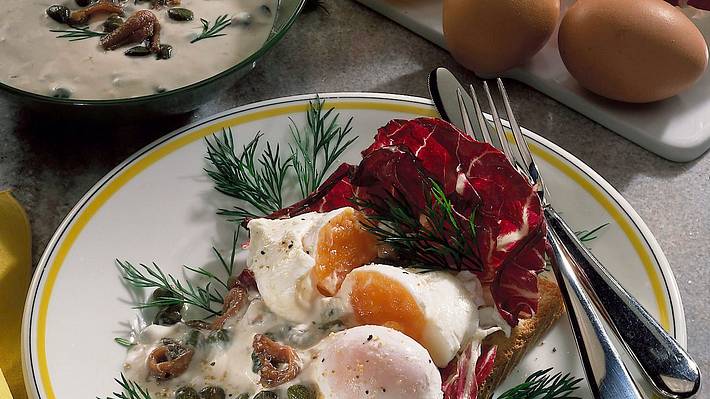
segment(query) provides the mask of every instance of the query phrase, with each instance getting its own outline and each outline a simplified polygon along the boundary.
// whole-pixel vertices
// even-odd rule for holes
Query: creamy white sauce
[[[167,7],[153,11],[161,23],[161,43],[173,46],[172,58],[158,61],[155,56],[131,57],[124,55],[125,50],[138,44],[131,44],[112,51],[104,51],[100,46],[98,37],[72,42],[61,38],[49,30],[70,29],[68,25],[60,24],[47,16],[46,9],[53,4],[64,5],[73,10],[79,8],[73,0],[15,0],[3,2],[2,19],[0,26],[0,82],[27,91],[43,95],[56,96],[66,89],[75,99],[108,99],[140,96],[177,88],[206,79],[236,64],[258,50],[266,40],[273,26],[277,0],[182,0],[180,7],[194,11],[193,21],[178,22],[168,18]],[[228,14],[233,22],[222,31],[226,35],[190,43],[202,30],[200,17],[212,24],[218,16]],[[133,0],[124,3],[125,18],[140,9],[148,8],[148,3],[134,4]],[[95,15],[88,26],[94,31],[101,31],[106,15]],[[249,25],[238,22],[249,19]],[[262,6],[266,6],[272,11],[266,12]]]
[[[182,323],[167,327],[163,326],[151,325],[138,334],[134,345],[129,349],[123,368],[124,375],[148,390],[155,397],[172,397],[176,389],[185,386],[191,386],[198,391],[208,385],[219,386],[234,397],[242,393],[254,394],[261,390],[259,383],[259,375],[252,371],[253,338],[255,334],[271,333],[275,339],[296,349],[300,359],[302,370],[308,370],[319,350],[318,343],[336,329],[327,328],[319,324],[295,325],[284,320],[269,311],[261,299],[256,298],[249,305],[244,313],[227,321],[224,326],[230,341],[224,343],[206,343],[207,332],[203,332],[201,343],[197,345],[195,352],[188,368],[183,374],[165,381],[158,381],[150,375],[146,361],[150,353],[161,344],[161,338],[183,339],[191,329]],[[314,384],[312,373],[303,372],[293,380],[277,388],[270,390],[285,391],[292,384]]]

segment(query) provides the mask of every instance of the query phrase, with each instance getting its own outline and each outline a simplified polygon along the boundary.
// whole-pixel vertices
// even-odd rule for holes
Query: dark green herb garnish
[[[60,23],[66,23],[69,19],[71,12],[67,7],[60,5],[53,5],[48,7],[46,11],[47,15],[56,21]]]
[[[544,370],[540,370],[530,375],[525,382],[514,387],[500,395],[497,399],[549,399],[576,398],[569,395],[579,388],[578,384],[583,379],[575,379],[568,373],[563,376],[560,372],[550,377],[549,373],[553,368],[549,368]]]
[[[168,16],[172,19],[176,21],[190,21],[194,19],[194,14],[191,10],[184,8],[177,7],[175,8],[170,8],[167,12]]]
[[[148,48],[144,46],[134,46],[127,50],[123,53],[127,56],[134,57],[144,57],[152,54],[151,50]]]
[[[54,30],[50,30],[50,32],[57,33],[63,33],[55,37],[60,38],[65,38],[72,42],[77,41],[88,39],[94,37],[101,37],[105,35],[105,32],[98,32],[90,30],[88,27],[73,27],[69,29]]]
[[[128,380],[121,372],[120,379],[113,379],[122,387],[122,392],[113,392],[114,397],[106,397],[106,399],[152,399],[148,391],[133,381]]]
[[[457,220],[451,203],[440,186],[435,181],[430,180],[430,190],[423,185],[426,206],[421,212],[414,210],[408,200],[401,194],[393,195],[373,201],[353,199],[353,202],[361,208],[374,211],[365,227],[382,242],[391,245],[400,258],[420,267],[428,269],[451,269],[460,270],[464,264],[481,267],[481,262],[472,245],[476,236],[475,217],[475,209],[468,218],[468,223],[461,224]]]
[[[583,230],[575,232],[578,238],[582,242],[588,242],[598,238],[598,233],[609,225],[609,223],[605,223],[591,230]]]
[[[352,130],[352,116],[342,128],[339,123],[339,115],[335,113],[333,107],[324,112],[324,101],[317,100],[309,102],[309,107],[306,113],[307,123],[306,127],[301,131],[293,122],[291,126],[291,132],[294,143],[291,147],[293,168],[297,175],[302,196],[306,196],[315,190],[322,182],[339,156],[355,141],[358,137],[348,137]]]
[[[214,182],[217,190],[240,201],[233,209],[219,209],[218,213],[227,216],[229,220],[241,223],[245,219],[265,216],[283,207],[284,182],[290,168],[294,169],[303,198],[319,185],[329,172],[335,161],[357,137],[350,137],[352,117],[343,128],[339,124],[339,115],[331,108],[325,110],[325,101],[317,99],[309,103],[306,115],[307,125],[301,130],[292,122],[290,129],[295,143],[290,144],[292,155],[284,160],[281,159],[279,145],[274,146],[267,142],[264,150],[257,152],[263,134],[258,133],[253,140],[243,147],[240,155],[237,154],[231,129],[224,129],[221,135],[214,135],[211,140],[206,138],[207,159],[213,168],[204,170]]]
[[[213,165],[213,170],[205,170],[207,174],[215,183],[215,187],[218,191],[235,198],[249,205],[256,210],[250,210],[243,206],[236,206],[231,210],[220,209],[219,213],[228,216],[232,220],[240,222],[246,218],[266,215],[281,208],[283,204],[282,190],[287,171],[291,167],[290,158],[282,161],[280,157],[280,150],[277,144],[274,150],[268,142],[264,151],[257,157],[256,152],[263,134],[257,134],[252,141],[242,148],[241,156],[236,154],[231,128],[222,131],[221,137],[214,135],[212,141],[206,138],[207,150],[207,159]]]
[[[231,24],[231,20],[229,16],[225,14],[218,17],[212,25],[206,20],[201,18],[200,20],[202,24],[202,32],[196,37],[189,43],[194,43],[204,39],[213,38],[226,35],[224,33],[220,33],[222,30]]]
[[[171,275],[164,273],[156,263],[149,265],[141,264],[137,267],[126,261],[116,260],[123,278],[133,288],[154,288],[162,290],[160,295],[153,295],[146,303],[139,303],[135,307],[140,309],[149,308],[156,308],[181,307],[186,304],[194,306],[204,310],[209,313],[210,317],[220,314],[224,300],[223,294],[227,291],[227,280],[233,273],[235,258],[238,247],[240,228],[234,233],[231,253],[229,259],[229,264],[214,246],[213,251],[228,277],[221,278],[201,267],[195,268],[183,265],[185,269],[207,278],[207,283],[203,286],[199,286],[187,279],[184,283]]]

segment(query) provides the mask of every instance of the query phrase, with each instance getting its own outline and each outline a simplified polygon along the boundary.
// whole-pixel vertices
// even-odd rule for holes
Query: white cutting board
[[[697,158],[710,148],[710,72],[706,71],[705,75],[691,89],[672,98],[651,104],[627,104],[605,99],[590,93],[581,88],[566,70],[557,50],[557,34],[555,33],[545,47],[525,65],[506,72],[505,76],[522,82],[550,96],[643,147],[663,157],[674,161],[687,162]],[[388,17],[441,47],[445,47],[442,29],[442,0],[356,0]],[[693,19],[706,38],[710,40],[710,17]],[[563,10],[574,0],[563,0]]]

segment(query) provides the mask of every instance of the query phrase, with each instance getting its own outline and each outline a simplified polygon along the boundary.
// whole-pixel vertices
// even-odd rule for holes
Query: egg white
[[[321,342],[317,347],[310,367],[303,372],[307,377],[316,381],[320,392],[320,399],[359,399],[369,397],[381,399],[436,399],[444,397],[441,390],[441,376],[426,349],[414,340],[395,330],[386,327],[366,325],[352,328],[333,334]]]
[[[467,290],[463,282],[451,273],[442,271],[430,271],[422,274],[422,270],[400,268],[387,265],[371,264],[353,270],[345,279],[337,297],[342,299],[345,315],[352,315],[353,311],[350,305],[350,295],[353,288],[354,277],[361,273],[378,273],[400,283],[415,299],[425,318],[426,324],[422,333],[422,345],[428,350],[437,367],[445,367],[459,351],[463,343],[473,336],[479,326],[479,314],[477,302],[482,302],[482,298],[475,298],[471,291]]]
[[[298,323],[305,323],[323,320],[329,318],[329,305],[333,300],[322,295],[318,291],[311,276],[311,270],[314,266],[319,230],[331,220],[351,208],[341,208],[325,213],[309,213],[286,219],[255,219],[249,222],[250,240],[247,268],[253,272],[259,292],[270,310],[284,319]]]

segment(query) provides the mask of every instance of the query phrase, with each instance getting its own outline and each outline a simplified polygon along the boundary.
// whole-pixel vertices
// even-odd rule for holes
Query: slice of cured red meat
[[[490,287],[491,293],[499,312],[510,325],[516,325],[519,317],[526,317],[536,312],[538,300],[537,275],[544,268],[545,236],[546,228],[539,199],[527,181],[515,171],[501,152],[488,144],[475,141],[445,121],[433,118],[420,118],[409,121],[394,120],[378,130],[373,144],[363,152],[363,160],[358,167],[343,164],[312,194],[302,201],[275,213],[271,217],[288,217],[311,211],[324,212],[344,206],[352,206],[351,198],[355,196],[362,199],[376,197],[385,191],[401,191],[417,210],[422,208],[422,186],[428,178],[433,178],[452,202],[456,217],[464,221],[475,211],[475,251],[479,261],[465,266],[477,275],[483,284]]]
[[[497,350],[497,346],[487,347],[479,347],[469,343],[464,350],[451,361],[445,368],[441,370],[442,380],[442,389],[444,399],[477,399],[478,387],[482,385],[488,376],[492,373]]]

